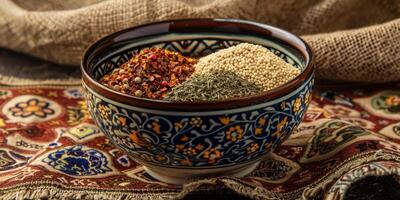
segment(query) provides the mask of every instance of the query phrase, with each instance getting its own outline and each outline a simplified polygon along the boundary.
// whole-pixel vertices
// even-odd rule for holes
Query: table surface
[[[77,66],[71,66],[61,65],[44,61],[30,56],[15,52],[5,49],[0,48],[0,75],[10,77],[14,77],[26,79],[64,79],[75,78],[79,79],[80,75],[80,68]]]

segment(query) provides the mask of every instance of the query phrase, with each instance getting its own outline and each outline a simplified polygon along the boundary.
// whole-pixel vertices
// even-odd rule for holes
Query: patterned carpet
[[[257,169],[245,178],[222,177],[204,180],[189,184],[183,187],[161,183],[151,178],[140,166],[111,144],[91,121],[79,87],[66,86],[2,87],[0,93],[1,116],[0,123],[0,199],[15,199],[15,196],[29,198],[48,198],[59,199],[64,197],[86,199],[158,199],[183,198],[191,192],[198,193],[217,191],[221,194],[234,191],[249,198],[296,199],[301,197],[319,199],[343,199],[351,184],[371,175],[377,177],[400,174],[400,84],[387,84],[361,89],[347,88],[331,90],[321,89],[314,93],[313,99],[304,121],[288,140],[267,159],[263,161]]]

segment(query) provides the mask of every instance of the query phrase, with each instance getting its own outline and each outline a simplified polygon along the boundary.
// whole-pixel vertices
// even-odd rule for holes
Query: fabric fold
[[[47,4],[28,1],[14,0],[3,0],[0,12],[0,46],[6,48],[32,55],[58,64],[78,65],[83,52],[92,42],[106,35],[125,28],[152,22],[170,19],[195,18],[236,18],[252,20],[277,26],[299,35],[303,35],[306,41],[310,43],[314,51],[317,78],[326,80],[360,82],[386,82],[400,80],[396,74],[400,73],[398,45],[400,21],[399,0],[389,1],[338,0],[296,1],[262,1],[252,0],[248,1],[232,0],[215,1],[207,0],[194,3],[187,0],[153,0],[149,1],[133,0],[122,0],[112,1],[90,0],[81,1],[71,0],[62,2],[56,1]]]
[[[63,86],[0,87],[0,102],[2,106],[0,124],[0,199],[47,198],[56,199],[71,198],[94,199],[181,199],[192,193],[206,193],[211,190],[224,191],[228,189],[251,199],[283,199],[287,200],[302,199],[343,199],[352,184],[368,176],[400,176],[400,125],[398,121],[400,117],[399,103],[400,97],[400,85],[386,84],[373,87],[332,89],[320,89],[315,92],[310,106],[303,121],[287,140],[264,160],[260,164],[252,173],[243,178],[221,177],[198,180],[183,186],[170,185],[157,181],[147,174],[142,166],[130,159],[127,155],[112,144],[91,120],[79,87]]]

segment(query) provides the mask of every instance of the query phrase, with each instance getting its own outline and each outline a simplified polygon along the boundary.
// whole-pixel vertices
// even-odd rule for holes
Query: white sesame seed
[[[136,90],[135,92],[135,96],[142,96],[143,94],[144,93],[140,90]]]
[[[123,89],[128,90],[130,88],[129,83],[128,85],[127,83],[123,85]]]
[[[135,77],[134,79],[135,83],[141,83],[142,79],[139,77]]]
[[[113,89],[118,91],[120,88],[120,86],[119,85],[115,85],[114,84]]]
[[[269,90],[279,86],[289,81],[299,74],[300,70],[288,63],[264,47],[247,43],[243,43],[236,46],[224,49],[199,59],[199,61],[195,66],[195,71],[193,76],[210,72],[212,69],[225,70],[233,72],[240,77],[248,80],[263,88],[263,90]]]

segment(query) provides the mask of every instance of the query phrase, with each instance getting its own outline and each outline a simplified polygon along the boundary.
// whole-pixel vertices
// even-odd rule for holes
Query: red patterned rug
[[[333,90],[321,89],[314,93],[313,100],[304,121],[291,137],[253,172],[245,178],[222,177],[197,181],[181,187],[158,182],[144,172],[143,167],[131,160],[122,152],[114,147],[91,121],[88,111],[78,87],[4,87],[0,89],[0,103],[1,107],[0,130],[0,199],[63,199],[165,199],[182,198],[190,192],[231,189],[240,194],[252,198],[269,199],[297,199],[301,197],[319,199],[343,199],[345,193],[351,184],[368,176],[400,175],[400,85],[389,84],[361,89],[346,88]]]

